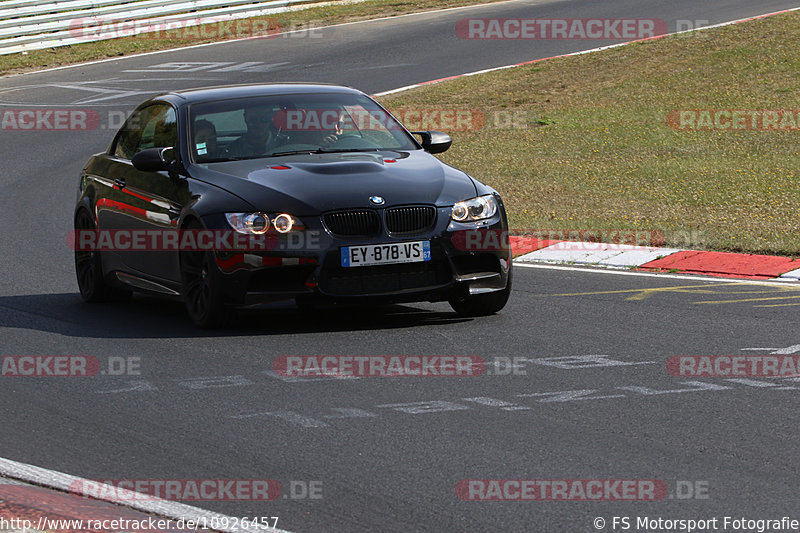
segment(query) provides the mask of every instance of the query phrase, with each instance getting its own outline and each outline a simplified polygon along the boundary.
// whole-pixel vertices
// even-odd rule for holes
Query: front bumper
[[[217,262],[224,293],[230,305],[245,306],[294,298],[302,298],[335,301],[374,301],[389,302],[442,301],[468,294],[484,293],[505,289],[508,278],[511,258],[507,237],[507,225],[504,213],[500,212],[491,219],[481,223],[461,224],[450,220],[450,208],[438,208],[436,225],[424,233],[399,236],[389,234],[385,230],[371,237],[340,237],[327,230],[319,217],[301,217],[308,227],[302,232],[280,237],[272,250],[240,253],[217,253]],[[354,267],[341,267],[340,248],[345,246],[396,243],[430,240],[431,261]],[[471,238],[475,233],[492,237],[488,240]]]

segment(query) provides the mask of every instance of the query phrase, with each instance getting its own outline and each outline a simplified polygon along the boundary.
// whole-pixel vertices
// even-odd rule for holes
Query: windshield
[[[295,94],[217,101],[193,105],[190,110],[190,150],[194,161],[200,163],[272,157],[302,153],[326,153],[389,150],[413,150],[419,147],[396,120],[373,101],[365,96],[349,94]]]

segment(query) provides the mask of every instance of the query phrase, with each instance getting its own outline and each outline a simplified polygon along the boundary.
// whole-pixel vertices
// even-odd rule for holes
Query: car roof
[[[254,84],[217,86],[174,91],[164,95],[160,98],[176,99],[185,103],[197,103],[207,101],[245,97],[290,94],[336,93],[343,94],[365,94],[353,88],[330,84],[318,83],[262,83]]]

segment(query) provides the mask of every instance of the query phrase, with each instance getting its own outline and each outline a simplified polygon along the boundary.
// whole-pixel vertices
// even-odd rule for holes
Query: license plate
[[[343,247],[341,249],[341,267],[350,267],[430,261],[431,257],[430,246],[430,241],[411,242]]]

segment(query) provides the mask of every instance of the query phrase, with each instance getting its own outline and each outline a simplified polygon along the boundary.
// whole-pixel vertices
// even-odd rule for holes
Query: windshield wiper
[[[310,149],[286,151],[273,153],[263,157],[276,157],[300,154],[318,154],[333,153],[356,152],[369,152],[382,150],[379,148],[359,148],[337,149],[328,149],[320,147],[316,149]]]
[[[198,161],[197,162],[201,164],[212,163],[222,162],[235,161],[239,160],[241,158],[229,157],[220,157],[216,158],[213,158],[205,159]]]
[[[334,153],[357,152],[366,152],[379,151],[384,149],[378,148],[358,148],[336,149],[332,149],[320,148],[317,153]]]
[[[295,150],[278,152],[272,153],[262,157],[277,157],[289,155],[302,154],[311,154],[322,153],[319,149],[313,149]]]

